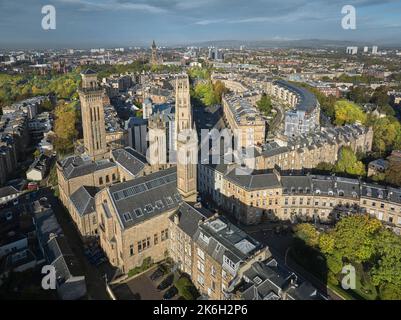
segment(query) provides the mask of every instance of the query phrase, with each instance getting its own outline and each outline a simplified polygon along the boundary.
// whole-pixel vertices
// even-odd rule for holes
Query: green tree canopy
[[[59,153],[65,154],[73,151],[74,145],[74,141],[78,134],[76,127],[77,117],[78,117],[75,103],[67,103],[61,100],[58,104],[55,110],[55,124],[54,129],[56,138],[55,143],[55,148]]]
[[[264,94],[263,94],[260,100],[256,102],[256,104],[259,110],[266,116],[270,114],[272,109],[272,103],[271,99],[268,95]]]
[[[335,124],[340,125],[348,124],[352,124],[358,121],[362,123],[365,123],[367,119],[366,115],[360,106],[352,102],[345,100],[340,100],[335,103],[334,109],[335,107]]]
[[[350,147],[342,147],[339,152],[339,157],[334,167],[334,171],[340,173],[346,173],[352,175],[362,176],[366,174],[366,172],[364,164],[360,161],[358,161],[357,157]]]

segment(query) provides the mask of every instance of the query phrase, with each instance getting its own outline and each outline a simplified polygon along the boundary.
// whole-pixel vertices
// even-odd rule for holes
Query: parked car
[[[163,296],[164,301],[165,300],[169,300],[171,299],[178,294],[178,289],[174,286],[173,286],[167,290]]]
[[[174,278],[174,276],[175,275],[171,274],[165,278],[158,286],[157,288],[159,291],[164,290],[171,286],[173,282]]]
[[[150,277],[151,280],[154,281],[158,280],[159,278],[163,276],[163,270],[159,268],[154,272],[153,272],[151,276]]]

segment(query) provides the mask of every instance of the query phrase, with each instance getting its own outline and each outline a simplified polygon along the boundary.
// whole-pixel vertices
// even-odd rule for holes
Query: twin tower
[[[197,135],[193,125],[192,110],[190,100],[190,88],[188,74],[177,75],[175,90],[176,97],[175,106],[175,129],[174,148],[177,152],[177,189],[185,200],[191,202],[196,202],[197,186],[197,164],[198,150]],[[82,79],[82,85],[78,91],[81,103],[82,121],[85,153],[94,161],[106,158],[109,151],[106,144],[106,136],[103,100],[104,91],[98,84],[96,72],[89,69],[81,73]]]

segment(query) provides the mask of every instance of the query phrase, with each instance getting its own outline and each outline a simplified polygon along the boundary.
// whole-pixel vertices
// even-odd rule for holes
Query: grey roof
[[[235,168],[229,172],[226,176],[227,179],[236,184],[240,186],[249,190],[267,188],[281,187],[279,180],[276,174],[272,172],[268,171],[262,172],[255,171],[250,174],[248,174],[240,168]]]
[[[64,234],[52,210],[47,210],[47,211],[36,213],[34,217],[39,240],[43,246],[49,240],[52,235],[59,235]]]
[[[309,283],[298,279],[297,275],[282,265],[278,264],[274,258],[263,262],[259,261],[253,263],[250,268],[243,272],[243,277],[246,282],[239,285],[238,289],[242,298],[242,299],[253,300],[257,299],[270,300],[282,300],[280,299],[298,300],[324,299],[323,295]]]
[[[118,214],[123,227],[128,228],[138,223],[151,218],[167,211],[173,210],[177,209],[182,201],[182,199],[177,189],[177,180],[176,167],[172,167],[155,173],[111,186],[109,190],[111,197]]]
[[[182,202],[179,207],[176,213],[179,218],[178,227],[189,236],[192,238],[196,232],[198,228],[199,222],[211,216],[213,214],[209,211],[205,210],[200,210],[185,202]],[[174,215],[169,218],[174,222]]]
[[[87,69],[85,70],[80,74],[86,75],[95,74],[97,73],[93,70],[91,69]]]
[[[298,96],[298,102],[296,108],[298,110],[307,112],[311,112],[317,105],[317,100],[314,94],[304,88],[295,85],[283,80],[278,80],[274,82],[281,86],[294,93]]]
[[[288,140],[284,146],[279,145],[276,141],[270,142],[262,146],[262,154],[266,157],[270,157],[285,153],[294,150],[300,150],[303,148],[309,148],[320,147],[326,144],[333,144],[335,140],[336,142],[344,141],[348,141],[352,138],[356,138],[370,129],[366,127],[354,124],[355,125],[346,125],[341,127],[329,128],[321,128],[321,130],[302,134],[292,137],[288,137]]]
[[[147,161],[145,157],[130,147],[125,147],[127,148],[113,150],[112,153],[116,163],[117,163],[130,173],[135,177],[141,173],[147,163]]]
[[[98,192],[98,188],[94,187],[86,186],[82,186],[74,192],[70,197],[70,199],[73,204],[77,210],[78,213],[82,216],[90,213],[95,212],[95,200],[94,198],[97,192]]]
[[[64,176],[68,179],[74,178],[86,175],[102,170],[114,167],[116,166],[116,164],[106,159],[104,160],[93,161],[88,158],[85,158],[81,156],[71,156],[61,161],[60,163],[63,169]]]
[[[262,248],[261,244],[246,233],[231,223],[225,217],[218,217],[214,218],[211,218],[200,224],[193,237],[195,242],[214,259],[224,266],[224,256],[231,260],[234,264],[238,264],[245,260],[258,250]],[[209,241],[204,241],[206,237]]]
[[[48,242],[45,248],[45,252],[48,263],[54,266],[56,270],[56,276],[58,283],[63,283],[72,277],[77,276],[83,276],[83,272],[67,241],[67,239],[63,236],[57,236],[51,238]]]
[[[283,194],[290,193],[307,193],[311,191],[312,189],[312,180],[310,176],[281,176],[281,181],[283,189]]]
[[[6,197],[9,196],[20,193],[17,189],[12,186],[7,186],[0,188],[0,198]]]

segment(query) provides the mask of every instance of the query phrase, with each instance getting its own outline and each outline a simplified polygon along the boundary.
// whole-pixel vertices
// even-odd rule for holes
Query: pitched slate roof
[[[57,280],[59,283],[63,283],[72,277],[79,276],[83,276],[83,272],[67,241],[67,239],[63,236],[57,236],[51,238],[48,242],[45,248],[46,257],[48,262],[55,267]]]
[[[117,163],[126,170],[134,176],[134,177],[141,173],[147,163],[146,157],[145,157],[130,147],[125,147],[127,148],[113,150],[112,153],[116,163]]]
[[[266,171],[262,172],[255,171],[250,174],[244,171],[240,168],[235,168],[229,172],[226,176],[227,179],[236,184],[249,190],[265,188],[281,187],[279,180],[276,174],[270,171]]]
[[[70,199],[73,204],[77,210],[78,213],[82,216],[91,213],[95,211],[95,200],[94,198],[97,192],[98,192],[98,188],[94,187],[86,186],[82,186],[74,192],[70,197]]]
[[[176,166],[168,169],[156,172],[147,176],[140,177],[129,181],[113,185],[109,187],[108,191],[119,216],[123,228],[128,228],[141,222],[168,211],[178,209],[179,204],[183,201],[177,189],[177,181]]]
[[[200,210],[185,202],[182,202],[179,207],[176,213],[179,216],[178,227],[185,233],[192,238],[196,232],[198,228],[199,222],[213,215],[209,210]],[[170,216],[170,220],[174,221],[174,216]]]
[[[7,186],[0,188],[0,198],[1,198],[9,196],[16,194],[20,193],[19,192],[17,189],[11,186]]]
[[[69,179],[78,177],[93,173],[97,171],[103,170],[109,168],[115,167],[116,164],[106,159],[104,160],[93,161],[88,158],[84,158],[80,156],[71,156],[61,161],[60,163],[63,169],[63,173],[66,178]]]

